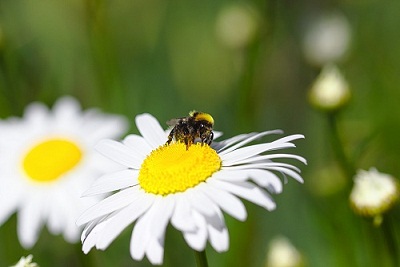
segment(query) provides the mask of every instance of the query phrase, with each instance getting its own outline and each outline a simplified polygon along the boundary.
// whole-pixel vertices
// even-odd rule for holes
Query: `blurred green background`
[[[275,196],[277,211],[269,212],[248,203],[248,220],[243,223],[227,217],[226,221],[230,232],[230,250],[222,255],[207,249],[210,266],[264,266],[269,241],[279,235],[286,236],[301,253],[306,266],[395,266],[396,262],[389,252],[382,229],[373,226],[370,220],[355,215],[350,208],[348,198],[353,181],[342,169],[335,157],[327,115],[311,108],[307,100],[307,92],[323,66],[321,62],[312,61],[305,55],[304,40],[309,30],[322,18],[339,13],[346,23],[350,38],[345,53],[335,60],[351,88],[352,98],[348,106],[336,116],[338,129],[344,150],[356,170],[374,168],[399,178],[400,170],[400,33],[400,1],[391,0],[293,1],[288,0],[250,1],[209,0],[203,1],[125,0],[42,0],[38,1],[0,0],[0,118],[20,114],[28,103],[38,100],[51,105],[62,95],[73,95],[86,107],[99,107],[104,111],[126,115],[131,123],[131,132],[137,132],[134,123],[135,114],[150,112],[162,122],[171,118],[184,116],[192,109],[210,112],[216,121],[215,128],[229,137],[245,132],[281,129],[287,134],[302,133],[307,138],[297,142],[298,148],[289,152],[302,155],[309,161],[307,166],[300,166],[305,182],[303,186],[290,178],[285,185],[283,194]],[[42,266],[151,266],[146,259],[141,262],[132,261],[129,254],[129,240],[132,228],[127,229],[106,251],[92,251],[87,255],[81,254],[81,244],[71,245],[44,230],[34,248],[29,251],[20,248],[16,233],[16,219],[15,215],[0,228],[0,266],[9,266],[28,254],[33,254],[35,262]],[[195,266],[194,256],[179,232],[169,226],[165,247],[164,266]],[[399,250],[400,213],[397,207],[383,219],[391,224],[395,250]]]

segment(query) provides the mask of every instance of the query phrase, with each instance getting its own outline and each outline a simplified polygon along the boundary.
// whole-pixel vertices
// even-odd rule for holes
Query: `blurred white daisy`
[[[248,45],[254,40],[260,25],[259,16],[256,9],[254,9],[250,6],[245,5],[241,4],[230,4],[222,9],[219,13],[217,17],[216,26],[216,33],[217,37],[221,42],[224,45],[229,48],[238,49],[244,48]]]
[[[21,259],[14,265],[9,267],[39,267],[38,263],[32,262],[33,256],[31,255],[26,256],[28,257],[21,257]]]
[[[393,206],[399,198],[400,193],[399,190],[399,186],[397,180],[390,175],[378,172],[376,168],[370,168],[370,171],[360,170],[354,178],[354,185],[350,195],[350,203],[356,213],[365,216],[373,217],[375,225],[379,225],[382,221],[381,215]]]
[[[325,14],[316,19],[312,19],[309,24],[310,24],[304,35],[302,47],[305,57],[310,63],[318,66],[322,66],[329,63],[342,61],[346,56],[350,48],[352,36],[352,31],[350,23],[344,15],[340,13],[332,13],[330,14]]]
[[[42,226],[46,224],[51,234],[62,234],[67,241],[72,242],[78,241],[81,230],[75,224],[78,215],[94,203],[93,199],[81,199],[82,192],[106,169],[115,168],[116,164],[112,165],[109,160],[96,153],[93,148],[95,143],[104,138],[117,138],[127,130],[127,123],[124,117],[104,114],[95,109],[90,109],[83,112],[77,101],[70,97],[64,97],[57,101],[52,110],[48,110],[45,105],[38,103],[31,104],[25,109],[23,118],[11,118],[0,122],[0,225],[4,223],[13,213],[17,211],[17,228],[19,241],[24,248],[31,248],[36,242]]]
[[[162,264],[163,260],[165,231],[169,221],[177,229],[183,233],[184,238],[190,247],[197,251],[203,251],[208,240],[215,251],[222,252],[229,249],[229,236],[222,211],[243,222],[247,216],[245,206],[238,197],[248,200],[268,210],[273,210],[276,206],[269,193],[281,193],[283,184],[276,173],[293,177],[299,182],[303,182],[299,169],[293,165],[272,161],[278,158],[294,159],[305,163],[305,159],[299,156],[290,154],[265,154],[266,152],[294,147],[292,141],[304,137],[300,135],[293,135],[281,138],[272,142],[251,145],[247,144],[266,135],[280,133],[280,131],[273,131],[258,133],[242,134],[220,142],[213,142],[210,146],[197,143],[190,146],[187,151],[185,143],[177,142],[166,145],[168,132],[164,131],[156,119],[147,113],[136,117],[136,124],[141,135],[128,135],[122,142],[103,140],[96,146],[97,150],[111,159],[125,166],[125,170],[107,174],[95,182],[85,195],[93,195],[118,191],[84,212],[77,222],[79,225],[86,224],[82,234],[83,250],[86,254],[94,247],[103,250],[129,225],[136,221],[131,237],[130,252],[133,259],[140,260],[146,255],[152,264]]]

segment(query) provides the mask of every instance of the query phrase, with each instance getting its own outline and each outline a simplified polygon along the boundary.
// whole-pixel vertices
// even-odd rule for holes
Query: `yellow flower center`
[[[143,162],[140,171],[138,180],[140,185],[146,192],[161,195],[166,195],[184,191],[195,186],[204,181],[221,168],[221,159],[214,149],[207,145],[203,145],[199,143],[191,145],[187,150],[185,143],[178,142],[168,145],[164,145],[151,152]]]
[[[82,157],[82,151],[74,142],[64,139],[51,139],[39,143],[29,150],[23,159],[23,169],[29,178],[35,181],[42,182],[47,182],[54,181],[67,172],[72,169],[78,164]]]

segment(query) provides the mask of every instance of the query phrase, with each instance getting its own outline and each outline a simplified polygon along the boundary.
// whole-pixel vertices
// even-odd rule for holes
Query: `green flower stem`
[[[330,141],[332,145],[335,156],[337,160],[344,172],[346,176],[350,179],[354,176],[356,172],[354,167],[350,161],[347,157],[343,147],[343,143],[340,136],[337,123],[337,118],[336,113],[329,113],[328,116],[329,133]]]
[[[199,252],[198,251],[194,251],[195,253],[195,255],[197,267],[208,267],[207,259],[206,257],[206,253],[204,249],[203,251]]]
[[[386,242],[387,248],[393,262],[393,266],[400,266],[399,257],[399,253],[394,231],[393,226],[392,217],[388,214],[387,214],[384,219],[380,228],[381,228],[385,242]]]

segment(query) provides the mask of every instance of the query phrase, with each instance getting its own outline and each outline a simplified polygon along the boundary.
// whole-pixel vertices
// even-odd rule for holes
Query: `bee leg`
[[[202,133],[200,136],[201,141],[201,145],[204,145],[205,143],[208,144],[209,142],[208,140],[209,138],[206,133]]]
[[[168,145],[171,143],[175,132],[175,128],[173,128],[170,133],[168,137],[168,139],[166,143]]]
[[[204,136],[200,136],[201,144],[202,146],[205,142],[206,138]]]
[[[211,144],[213,140],[214,135],[212,131],[209,136],[207,138],[207,144],[210,145],[211,145]]]
[[[186,146],[186,150],[188,150],[190,145],[191,145],[189,139],[186,137],[185,136],[184,142]]]

